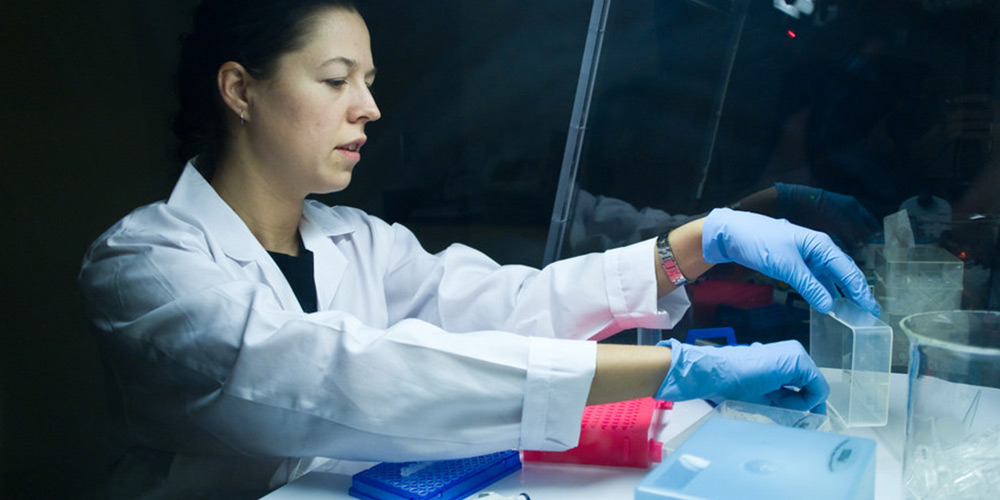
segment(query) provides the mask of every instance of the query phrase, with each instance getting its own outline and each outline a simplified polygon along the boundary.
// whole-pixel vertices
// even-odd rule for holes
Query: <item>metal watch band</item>
[[[668,233],[664,233],[659,235],[656,241],[657,251],[662,262],[662,266],[668,278],[677,287],[681,287],[689,282],[684,276],[678,266],[675,258],[668,242]]]

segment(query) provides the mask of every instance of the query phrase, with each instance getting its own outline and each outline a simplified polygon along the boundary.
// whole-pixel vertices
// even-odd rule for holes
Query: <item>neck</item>
[[[252,169],[240,165],[224,164],[220,162],[210,183],[218,194],[237,214],[264,248],[269,251],[298,256],[299,250],[298,227],[301,220],[304,201],[303,197],[285,195],[273,187],[274,185],[255,173]]]

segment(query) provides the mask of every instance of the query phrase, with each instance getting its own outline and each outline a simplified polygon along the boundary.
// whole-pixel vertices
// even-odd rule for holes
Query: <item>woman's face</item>
[[[275,75],[268,80],[260,81],[248,91],[250,117],[247,124],[250,155],[272,189],[280,189],[293,196],[341,191],[350,183],[353,169],[360,159],[360,150],[366,139],[364,129],[366,124],[379,118],[380,114],[370,90],[375,74],[368,31],[362,18],[357,13],[343,10],[326,10],[316,15],[303,47],[279,58]]]

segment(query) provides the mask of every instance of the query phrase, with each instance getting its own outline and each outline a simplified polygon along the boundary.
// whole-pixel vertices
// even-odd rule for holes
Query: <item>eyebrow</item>
[[[329,59],[323,62],[319,67],[324,67],[333,64],[338,63],[346,65],[350,69],[356,68],[357,64],[355,60],[342,56],[338,56]],[[365,74],[367,76],[374,77],[378,69],[374,68]]]

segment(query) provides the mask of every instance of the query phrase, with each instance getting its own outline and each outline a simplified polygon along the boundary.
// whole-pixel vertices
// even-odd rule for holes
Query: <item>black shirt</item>
[[[310,313],[318,311],[318,304],[314,273],[313,253],[300,245],[299,256],[292,256],[287,254],[272,252],[268,252],[283,274],[291,287],[303,311]]]

